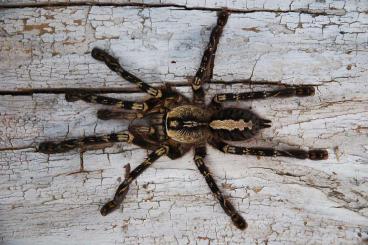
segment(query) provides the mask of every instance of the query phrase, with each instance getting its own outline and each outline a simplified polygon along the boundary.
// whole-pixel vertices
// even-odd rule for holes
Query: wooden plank
[[[216,13],[211,9],[191,9],[179,7],[105,6],[80,6],[37,8],[10,8],[0,10],[0,79],[1,83],[0,120],[0,239],[7,244],[79,243],[98,244],[104,243],[145,244],[178,243],[251,244],[303,244],[307,241],[313,244],[356,244],[368,238],[368,221],[368,156],[367,65],[368,15],[359,1],[344,2],[336,1],[329,8],[338,8],[340,12],[326,14],[298,13],[285,6],[280,13],[274,11],[278,5],[270,6],[271,2],[265,0],[265,11],[233,13],[225,29],[216,58],[214,80],[223,81],[207,85],[207,101],[217,92],[252,91],[271,88],[266,84],[318,84],[316,96],[307,98],[273,99],[232,105],[249,108],[273,122],[272,127],[244,144],[281,147],[328,148],[330,160],[317,162],[280,158],[271,159],[225,155],[210,148],[207,161],[219,184],[248,221],[249,227],[244,233],[236,229],[214,199],[192,161],[192,153],[174,162],[162,157],[132,185],[122,210],[105,217],[100,216],[98,208],[112,196],[123,173],[123,166],[129,162],[134,167],[145,158],[146,151],[124,144],[118,144],[113,147],[81,154],[74,152],[47,156],[34,151],[37,144],[47,139],[59,139],[103,133],[125,129],[127,123],[118,121],[101,121],[96,118],[96,110],[103,107],[80,102],[68,103],[60,91],[65,88],[97,88],[114,97],[136,99],[145,97],[101,64],[90,57],[90,50],[96,46],[107,49],[119,58],[122,65],[151,84],[174,83],[186,95],[191,96],[190,89],[185,85],[187,78],[195,73],[210,32],[216,21]],[[291,6],[315,6],[316,11],[324,11],[328,1],[315,5],[307,1],[293,1]],[[217,2],[217,6],[188,1],[186,7],[211,8],[225,6]],[[246,10],[252,8],[248,0]],[[256,8],[261,3],[253,1]]]

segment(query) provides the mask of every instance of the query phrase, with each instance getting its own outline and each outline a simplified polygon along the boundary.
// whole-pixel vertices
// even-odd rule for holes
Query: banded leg
[[[130,171],[129,177],[124,180],[119,186],[114,196],[113,200],[112,200],[108,202],[102,207],[100,211],[101,215],[105,216],[113,211],[119,207],[124,199],[130,184],[134,180],[143,172],[154,162],[162,156],[168,153],[168,147],[164,146],[157,149],[150,154],[148,156],[146,160],[135,168],[131,173]]]
[[[230,145],[224,142],[220,141],[216,141],[212,140],[213,141],[209,142],[212,146],[225,153],[235,154],[240,155],[251,155],[262,156],[275,157],[279,156],[295,158],[299,159],[322,160],[326,160],[328,157],[328,151],[321,149],[317,149],[306,151],[298,149],[279,150],[271,148],[255,147],[243,147]]]
[[[82,100],[89,103],[96,103],[98,104],[114,106],[118,108],[130,110],[145,111],[152,108],[154,105],[158,103],[156,100],[149,100],[142,102],[136,102],[123,100],[104,96],[101,96],[96,94],[83,91],[76,91],[74,92],[67,92],[65,96],[66,100],[69,102],[73,102],[78,100]]]
[[[127,131],[121,131],[123,132],[113,133],[108,135],[98,136],[91,136],[75,139],[71,139],[59,142],[53,142],[49,141],[40,143],[38,147],[38,152],[45,153],[45,154],[62,153],[69,151],[76,148],[81,148],[93,145],[100,144],[108,143],[123,142],[132,142],[134,138],[132,134]]]
[[[278,97],[283,98],[295,96],[300,97],[308,96],[312,96],[315,94],[315,90],[313,86],[297,86],[293,87],[286,88],[270,91],[257,91],[253,92],[235,93],[224,93],[215,95],[212,101],[212,103],[219,103],[233,101],[244,101],[258,99],[263,99],[273,97]]]
[[[163,94],[162,93],[161,89],[155,88],[149,85],[134,75],[123,69],[121,65],[119,64],[118,59],[112,56],[105,51],[99,48],[96,47],[92,49],[91,56],[97,60],[104,62],[111,70],[117,73],[123,78],[126,80],[135,84],[143,91],[147,93],[156,98],[161,98]]]
[[[119,119],[128,120],[130,121],[144,117],[142,113],[129,112],[121,111],[116,111],[104,109],[101,110],[98,110],[97,115],[98,118],[102,120]]]
[[[223,31],[224,27],[227,22],[229,15],[229,13],[225,11],[221,11],[218,16],[217,24],[212,31],[210,37],[209,42],[203,55],[200,66],[196,73],[191,85],[193,90],[194,96],[194,101],[200,103],[204,103],[204,91],[201,83],[208,81],[212,78],[214,65],[215,55],[219,41]]]
[[[130,175],[130,164],[127,164],[123,167],[125,168],[125,172],[124,181],[127,181],[129,179]],[[129,190],[129,185],[128,188],[126,188],[124,192],[121,193],[121,198],[124,199],[125,199],[125,197]]]
[[[212,192],[218,200],[221,206],[225,212],[232,220],[232,221],[236,227],[242,230],[246,228],[247,224],[243,217],[238,213],[230,202],[230,201],[225,198],[219,189],[216,183],[204,162],[204,158],[206,154],[206,150],[205,146],[199,146],[195,148],[195,153],[194,160],[196,165],[198,169],[204,177],[208,185]]]

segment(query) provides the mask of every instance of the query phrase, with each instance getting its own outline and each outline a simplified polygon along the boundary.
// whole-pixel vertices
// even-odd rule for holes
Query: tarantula
[[[206,154],[206,143],[225,153],[244,155],[251,155],[273,157],[281,156],[302,159],[320,160],[327,159],[328,155],[327,151],[322,149],[315,149],[307,151],[296,149],[279,150],[271,148],[233,146],[224,141],[238,141],[250,139],[262,129],[270,127],[271,120],[263,119],[247,109],[223,107],[222,103],[230,101],[241,101],[273,97],[310,96],[314,95],[314,86],[293,86],[271,91],[263,91],[236,93],[224,93],[215,95],[209,104],[205,106],[203,83],[210,81],[212,77],[216,50],[225,25],[229,16],[228,11],[224,10],[218,13],[218,20],[210,35],[210,40],[204,52],[199,68],[191,82],[193,93],[193,98],[189,99],[167,85],[159,88],[152,87],[134,75],[122,68],[117,59],[100,48],[92,48],[92,57],[103,62],[112,70],[126,80],[135,84],[143,91],[152,96],[148,100],[141,102],[129,101],[106,97],[83,91],[66,92],[66,101],[82,100],[86,102],[113,106],[124,110],[98,110],[97,118],[104,120],[115,119],[126,119],[131,121],[128,130],[101,136],[91,136],[57,142],[43,142],[38,146],[38,151],[46,154],[66,152],[75,148],[81,148],[97,144],[113,142],[128,142],[152,151],[144,161],[128,174],[125,179],[119,186],[113,199],[105,204],[100,211],[103,216],[108,214],[120,206],[128,190],[130,184],[155,161],[162,156],[165,155],[172,159],[178,159],[194,147],[194,162],[223,209],[237,228],[243,229],[247,228],[247,223],[230,202],[220,191],[204,161]]]

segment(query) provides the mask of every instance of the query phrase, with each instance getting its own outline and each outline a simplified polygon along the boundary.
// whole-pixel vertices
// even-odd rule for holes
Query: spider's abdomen
[[[196,142],[203,141],[207,137],[208,129],[208,123],[209,117],[207,112],[201,108],[191,105],[186,105],[182,106],[178,106],[167,113],[165,122],[167,135],[172,139],[179,142],[191,144]]]
[[[212,116],[210,121],[209,126],[213,133],[217,135],[221,138],[225,140],[230,140],[235,141],[248,139],[254,136],[260,129],[270,127],[269,123],[272,121],[259,118],[256,114],[248,110],[236,108],[224,108],[217,113]]]

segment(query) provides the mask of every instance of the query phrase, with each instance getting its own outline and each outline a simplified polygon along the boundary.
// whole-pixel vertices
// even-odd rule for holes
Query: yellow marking
[[[131,143],[134,138],[134,136],[132,134],[124,132],[119,132],[121,133],[117,133],[117,137],[118,141],[125,142],[127,142]]]
[[[148,133],[150,131],[150,127],[142,127],[144,126],[138,128],[138,130],[139,132],[144,133]]]
[[[206,125],[206,123],[199,123],[195,121],[184,121],[184,125],[182,126],[186,127],[190,127],[188,128],[195,127]]]
[[[249,154],[249,149],[248,148],[244,148],[243,150],[243,154]]]
[[[97,97],[95,96],[91,96],[90,99],[91,102],[96,103],[96,101]]]
[[[150,158],[146,159],[143,163],[144,165],[148,165],[152,164],[152,162]]]
[[[235,153],[236,152],[236,148],[233,146],[228,146],[227,150],[229,154],[230,153]]]
[[[168,152],[168,147],[161,147],[163,148],[159,148],[158,151],[157,149],[155,153],[159,156],[161,156],[165,154],[166,154],[167,150]]]
[[[189,133],[184,130],[177,130],[170,128],[169,122],[173,121],[177,118],[182,118],[186,116],[191,116],[195,120],[207,120],[208,116],[208,112],[198,107],[189,105],[180,106],[175,108],[166,114],[166,126],[165,124],[167,136],[171,138],[176,141],[184,143],[192,143],[197,142],[203,140],[206,136],[206,130],[195,130]]]
[[[216,95],[215,100],[217,102],[221,102],[226,100],[226,96],[222,94],[218,95]]]
[[[120,101],[116,103],[116,107],[117,106],[121,108],[125,108],[124,107],[123,101]]]
[[[102,136],[100,137],[102,141],[108,142],[110,138],[109,136]]]
[[[223,129],[231,131],[237,129],[238,129],[241,131],[242,131],[246,128],[248,128],[250,130],[251,130],[253,125],[252,122],[252,121],[245,122],[243,119],[239,120],[236,121],[231,119],[226,119],[228,120],[215,120],[210,123],[209,126],[214,129]]]
[[[196,77],[193,82],[193,85],[198,86],[200,85],[201,81],[201,79],[197,77]]]
[[[126,190],[128,187],[129,186],[124,187],[119,193],[119,194],[123,194]]]
[[[170,125],[168,126],[173,127],[174,127],[174,128],[178,126],[179,125],[178,121],[174,120],[175,121],[170,121]]]
[[[162,96],[162,91],[160,89],[150,88],[147,90],[147,93],[157,98],[161,98]]]
[[[155,97],[157,98],[161,98],[162,96],[162,92],[159,88],[157,91],[157,93]]]
[[[143,111],[147,111],[148,110],[148,106],[147,103],[143,103]],[[142,116],[143,118],[143,115]]]
[[[133,103],[132,108],[134,110],[143,110],[143,106],[144,107],[142,103]]]

